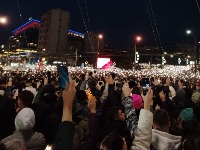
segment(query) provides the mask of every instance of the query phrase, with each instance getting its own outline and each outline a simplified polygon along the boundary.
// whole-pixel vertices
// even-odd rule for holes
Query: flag
[[[113,69],[114,67],[112,60],[109,61],[111,62],[109,62],[102,67],[102,69],[104,69],[106,71]]]

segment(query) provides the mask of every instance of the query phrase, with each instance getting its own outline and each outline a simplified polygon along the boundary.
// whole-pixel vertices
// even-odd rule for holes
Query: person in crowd
[[[87,73],[86,72],[85,77],[81,84],[80,89],[82,91],[86,91],[84,90],[88,89],[89,86],[88,85],[89,74]]]
[[[0,94],[0,119],[1,117],[0,126],[0,140],[8,136],[14,132],[15,128],[14,124],[14,120],[16,115],[15,106],[15,104],[9,97],[10,94],[8,93],[11,93],[12,85],[12,81],[9,81],[6,87],[6,81],[4,80],[0,80],[0,89],[1,87]]]
[[[46,141],[48,144],[52,144],[54,139],[55,134],[61,120],[62,112],[62,106],[63,104],[61,98],[60,100],[56,93],[59,89],[58,90],[59,84],[59,82],[54,80],[47,84],[42,87],[38,93],[39,95],[35,97],[37,98],[33,105],[33,109],[35,113],[36,119],[37,120],[36,122],[35,129],[40,132],[45,136]]]
[[[32,106],[32,104],[34,97],[33,93],[30,91],[25,90],[20,93],[19,94],[17,102],[16,111],[17,113],[21,111],[23,108],[27,107],[31,108]]]
[[[166,111],[162,109],[159,109],[155,111],[153,117],[153,127],[154,129],[152,131],[152,141],[151,143],[153,148],[157,149],[155,150],[167,149],[165,150],[170,149],[176,150],[180,149],[181,145],[181,141],[182,137],[180,136],[175,136],[171,134],[169,134],[169,130],[170,124],[169,116],[167,112],[168,111]]]
[[[35,98],[36,92],[36,88],[35,88],[32,86],[33,82],[32,84],[32,79],[27,79],[29,80],[26,80],[25,84],[26,88],[25,86],[24,90],[31,91],[33,94]]]
[[[174,89],[172,85],[171,87],[171,80],[169,76],[168,78],[166,78],[164,90],[167,95],[167,97],[168,97],[172,100],[176,95],[176,91]]]
[[[73,102],[76,91],[75,86],[75,81],[72,81],[72,79],[70,75],[69,78],[70,83],[66,85],[66,87],[64,91],[63,92],[63,107],[62,122],[57,131],[54,140],[53,145],[53,149],[58,150],[69,150],[72,148],[74,132],[75,130],[75,126],[72,121],[72,114]]]
[[[139,118],[139,114],[143,104],[142,99],[142,97],[140,95],[136,94],[132,94],[132,98],[134,107],[138,118]]]
[[[150,111],[150,106],[152,102],[153,94],[151,89],[149,89],[148,93],[143,97],[144,103],[144,109],[141,109],[139,122],[137,124],[137,117],[132,104],[132,99],[130,96],[132,89],[130,89],[128,83],[126,83],[123,87],[123,92],[125,96],[125,112],[127,116],[127,125],[132,134],[135,138],[132,144],[131,150],[132,149],[141,149],[146,150],[150,149],[152,130],[151,128],[153,124],[153,115]],[[112,133],[105,137],[101,144],[100,149],[101,150],[108,150],[106,149],[115,150],[127,150],[127,146],[125,140],[117,134],[113,133]]]
[[[15,119],[15,132],[11,135],[1,140],[1,142],[8,146],[8,147],[13,143],[9,143],[17,140],[21,142],[21,145],[24,145],[25,149],[31,149],[40,150],[44,150],[45,146],[46,145],[44,136],[40,133],[32,131],[35,124],[35,116],[33,110],[29,108],[24,108],[20,110]]]
[[[172,113],[170,112],[174,111],[174,106],[172,102],[169,98],[169,96],[168,98],[165,92],[164,94],[164,90],[163,87],[159,87],[158,89],[157,87],[157,91],[158,93],[156,101],[155,100],[153,104],[155,109],[155,107],[157,107],[156,109],[158,108],[166,110],[168,113]]]

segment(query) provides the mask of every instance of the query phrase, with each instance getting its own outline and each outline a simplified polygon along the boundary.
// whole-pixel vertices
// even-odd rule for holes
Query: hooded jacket
[[[153,147],[157,150],[177,150],[179,149],[181,145],[181,141],[182,137],[180,136],[175,136],[168,133],[164,132],[154,129],[152,129],[152,143],[151,143]]]
[[[44,137],[41,133],[35,132],[32,130],[35,124],[35,116],[33,110],[29,108],[23,108],[17,115],[15,119],[15,125],[16,131],[11,135],[3,139],[1,142],[9,146],[9,143],[12,141],[19,140],[25,146],[27,150],[43,150],[45,146],[45,141]]]

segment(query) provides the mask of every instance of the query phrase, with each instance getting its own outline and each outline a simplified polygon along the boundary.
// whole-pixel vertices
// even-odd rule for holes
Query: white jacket
[[[152,131],[152,146],[157,150],[175,150],[179,149],[181,145],[181,141],[182,137],[180,136],[175,136],[168,133],[164,132],[154,129]]]

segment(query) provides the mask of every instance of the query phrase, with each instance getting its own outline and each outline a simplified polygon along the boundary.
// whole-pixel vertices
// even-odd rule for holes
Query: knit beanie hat
[[[132,95],[133,105],[135,109],[141,109],[142,105],[142,99],[140,95],[134,94]]]
[[[187,108],[183,110],[182,110],[180,115],[183,122],[184,121],[190,121],[194,119],[194,115],[193,110],[192,108]]]
[[[193,93],[192,96],[192,101],[195,103],[199,103],[200,101],[200,92],[198,91],[197,91]]]
[[[34,127],[35,123],[35,116],[33,110],[29,108],[23,108],[17,115],[15,119],[15,127],[17,131],[19,130],[32,129]]]

